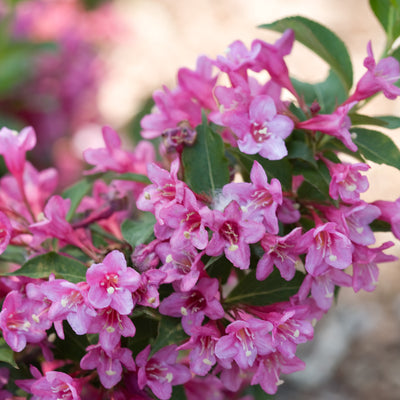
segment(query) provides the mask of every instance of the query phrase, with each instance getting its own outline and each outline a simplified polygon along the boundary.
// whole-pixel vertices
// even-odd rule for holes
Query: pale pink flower
[[[26,160],[26,152],[34,148],[36,144],[36,134],[32,127],[27,127],[19,132],[11,130],[3,126],[0,131],[0,153],[4,158],[7,167],[10,172],[17,180],[22,185],[22,177]]]
[[[113,308],[121,314],[126,315],[132,311],[133,307],[132,293],[140,286],[140,274],[132,268],[128,267],[124,255],[119,250],[115,250],[107,254],[102,263],[95,263],[87,270],[86,277],[89,286],[88,299],[90,304],[96,308],[105,308],[109,306]]]
[[[399,197],[396,201],[391,201],[379,200],[374,202],[373,205],[377,206],[381,211],[381,215],[378,219],[388,222],[391,226],[392,232],[396,238],[400,239],[400,199]]]
[[[2,254],[6,249],[11,239],[12,235],[12,228],[11,223],[7,217],[3,212],[0,212],[0,254]]]

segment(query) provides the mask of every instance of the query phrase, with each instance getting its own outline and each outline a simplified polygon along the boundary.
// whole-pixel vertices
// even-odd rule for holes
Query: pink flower
[[[36,137],[35,132],[32,127],[26,127],[19,133],[4,127],[0,131],[0,154],[3,155],[7,168],[20,184],[21,182],[26,160],[26,152],[34,148],[36,144]]]
[[[354,250],[353,259],[353,283],[352,285],[355,292],[358,292],[361,288],[369,292],[374,291],[378,282],[379,269],[377,263],[396,261],[398,259],[396,256],[383,253],[384,250],[394,245],[394,242],[386,242],[377,248],[371,248],[364,246],[356,245]]]
[[[336,200],[340,198],[347,203],[355,203],[359,202],[360,194],[364,192],[368,189],[369,185],[367,177],[361,175],[358,171],[365,171],[370,168],[367,164],[361,163],[350,164],[348,163],[340,163],[336,164],[327,160],[324,160],[328,167],[331,177],[331,182],[329,188],[329,193],[332,198]]]
[[[4,301],[2,307],[0,314],[0,327],[3,336],[8,345],[16,352],[22,351],[25,347],[27,343],[40,343],[46,336],[46,329],[50,329],[51,322],[44,318],[37,317],[43,307],[43,303],[35,300],[29,300],[21,293],[14,290],[9,292]]]
[[[206,255],[217,256],[224,252],[226,257],[230,260],[235,267],[242,269],[248,269],[250,262],[250,251],[249,244],[258,242],[265,233],[265,227],[261,223],[247,220],[239,205],[236,201],[231,201],[225,209],[223,213],[218,210],[213,210],[207,217],[207,224],[213,232],[213,236],[206,248]]]
[[[150,352],[150,344],[145,349],[138,354],[136,358],[136,362],[138,367],[138,383],[140,390],[147,386],[151,389],[155,396],[162,400],[167,400],[171,398],[172,392],[172,386],[183,384],[190,380],[191,376],[189,369],[185,366],[177,363],[176,360],[178,353],[176,345],[172,345],[162,348],[149,358]]]
[[[213,320],[223,318],[225,312],[220,302],[219,284],[217,279],[213,278],[202,278],[192,290],[185,292],[177,292],[173,293],[162,301],[159,308],[160,314],[167,315],[174,317],[182,317],[182,325],[185,332],[191,334],[192,327],[200,326],[205,316]]]
[[[6,249],[11,239],[12,231],[12,227],[10,222],[6,215],[4,213],[0,212],[0,254],[2,254]]]
[[[87,282],[82,282],[75,284],[62,279],[56,279],[41,284],[41,289],[44,295],[51,301],[51,305],[49,309],[49,319],[53,321],[62,320],[66,319],[75,333],[79,335],[86,334],[93,318],[98,314],[93,307],[93,306],[88,303],[87,294],[89,288]]]
[[[122,173],[130,172],[145,173],[147,164],[154,161],[155,155],[153,146],[148,142],[140,142],[134,152],[131,152],[121,149],[121,141],[117,133],[109,127],[105,126],[102,130],[103,139],[106,146],[105,148],[93,149],[88,149],[84,151],[83,155],[86,162],[96,167],[89,171],[89,173],[93,173],[111,171]]]
[[[296,269],[295,267],[301,253],[297,246],[297,244],[301,236],[301,227],[296,228],[287,235],[283,237],[276,236],[268,233],[261,239],[261,245],[265,253],[259,261],[257,265],[256,276],[257,280],[264,280],[272,273],[274,264],[279,270],[281,275],[285,280],[289,281],[294,277]]]
[[[341,233],[336,228],[336,223],[329,222],[312,229],[305,233],[298,243],[300,249],[307,250],[307,254],[305,260],[305,268],[311,275],[316,276],[323,274],[327,270],[329,266],[340,269],[345,269],[351,264],[353,247],[351,242],[348,237]]]
[[[294,31],[288,28],[279,39],[273,44],[266,43],[260,40],[253,41],[252,46],[253,52],[257,47],[261,47],[257,55],[257,70],[266,69],[270,75],[272,80],[288,90],[297,97],[298,96],[291,82],[287,66],[284,60],[284,56],[290,53],[295,39]]]
[[[133,293],[133,297],[134,305],[138,304],[144,306],[154,308],[158,308],[159,304],[159,294],[158,289],[161,283],[165,283],[164,282],[167,276],[167,273],[158,269],[150,269],[141,274],[141,279],[139,288]]]
[[[359,101],[367,98],[375,94],[380,91],[389,99],[394,99],[400,95],[400,88],[394,85],[400,77],[400,73],[399,62],[393,57],[387,57],[382,59],[376,63],[372,49],[371,41],[369,41],[367,47],[368,56],[364,59],[364,65],[368,70],[361,78],[357,84],[355,91],[346,102],[347,103],[354,101]]]
[[[254,154],[258,153],[263,157],[272,160],[276,160],[281,159],[287,155],[287,150],[285,146],[284,141],[292,132],[294,125],[293,121],[287,116],[277,114],[276,107],[274,101],[270,96],[264,95],[254,97],[249,106],[249,111],[244,113],[237,112],[237,126],[229,126],[239,138],[238,143],[239,149],[246,154]]]
[[[272,179],[269,185],[267,176],[262,166],[256,161],[254,161],[250,174],[251,183],[243,182],[238,183],[234,182],[223,186],[223,196],[227,198],[232,198],[238,202],[247,219],[263,223],[269,233],[277,234],[279,229],[278,220],[276,214],[277,208],[282,202],[282,191],[280,182],[276,178]]]
[[[392,232],[396,238],[400,239],[400,198],[396,199],[398,200],[392,201],[377,200],[372,204],[376,206],[380,209],[381,213],[380,219],[389,223],[391,227]]]
[[[132,293],[140,286],[140,274],[133,269],[128,267],[124,255],[120,251],[115,250],[107,254],[102,263],[94,264],[87,270],[86,277],[89,286],[88,299],[91,305],[97,308],[105,308],[110,306],[123,315],[127,315],[132,311],[133,307]]]
[[[251,381],[251,385],[259,384],[264,391],[269,394],[275,394],[279,385],[284,382],[280,379],[280,373],[289,374],[304,369],[305,363],[296,357],[289,358],[284,356],[280,352],[275,352],[263,357],[259,357],[257,361],[257,369]]]
[[[250,318],[246,320],[238,320],[233,322],[226,327],[225,331],[227,335],[221,337],[218,341],[215,348],[215,353],[224,368],[229,368],[232,361],[234,360],[242,370],[253,366],[255,360],[258,355],[265,355],[274,351],[274,347],[272,343],[272,338],[269,333],[273,327],[272,323],[256,318]]]
[[[320,114],[306,121],[301,122],[296,125],[297,128],[323,132],[329,135],[336,137],[343,142],[345,146],[354,152],[359,148],[352,142],[350,131],[349,130],[351,126],[351,121],[347,114],[352,107],[357,103],[355,101],[347,104],[340,106],[331,114]]]
[[[70,400],[81,400],[80,393],[82,389],[82,382],[72,377],[65,373],[57,371],[47,371],[43,377],[37,369],[35,372],[35,379],[30,380],[30,382],[16,381],[17,385],[23,383],[24,389],[32,393],[34,399],[51,400],[67,399]]]
[[[209,323],[203,326],[195,327],[191,330],[191,336],[189,341],[178,347],[178,350],[190,350],[190,369],[192,373],[201,376],[206,376],[216,362],[215,350],[215,346],[220,336],[221,336],[219,331],[213,323]]]
[[[121,380],[122,374],[122,363],[129,371],[134,371],[136,368],[131,352],[128,348],[114,347],[111,352],[107,352],[99,345],[91,345],[87,347],[87,354],[81,359],[80,366],[83,369],[97,369],[100,381],[105,388],[109,389],[116,385]]]

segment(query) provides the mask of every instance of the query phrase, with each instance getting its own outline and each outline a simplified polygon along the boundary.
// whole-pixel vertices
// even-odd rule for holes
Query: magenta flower
[[[0,212],[0,254],[2,254],[6,249],[11,239],[12,231],[12,227],[10,222],[6,215],[2,212]]]
[[[364,65],[368,70],[361,78],[358,82],[355,91],[345,103],[362,100],[372,96],[381,90],[388,99],[394,99],[400,95],[400,88],[394,85],[400,79],[400,71],[399,62],[393,57],[387,57],[382,59],[376,63],[372,49],[371,41],[369,41],[367,47],[368,56],[364,59]]]
[[[305,365],[303,361],[296,357],[289,358],[284,356],[279,352],[275,352],[263,357],[259,357],[257,361],[258,365],[257,369],[251,381],[251,385],[260,384],[261,388],[267,393],[271,395],[277,393],[277,387],[284,382],[280,378],[280,373],[289,374],[304,369]]]
[[[298,297],[302,301],[307,298],[310,291],[313,299],[315,300],[317,306],[321,309],[325,311],[329,310],[333,302],[335,287],[337,286],[348,287],[352,286],[352,277],[341,270],[329,266],[322,274],[315,276],[308,274],[303,281],[298,293]]]
[[[305,268],[311,275],[316,276],[323,274],[327,270],[329,266],[340,269],[345,269],[352,263],[352,257],[353,245],[348,237],[341,233],[336,228],[336,224],[331,221],[310,230],[303,235],[298,244],[300,249],[307,250],[307,254],[305,260]]]
[[[34,148],[36,144],[36,137],[35,132],[32,127],[26,127],[19,133],[4,127],[0,131],[0,153],[4,158],[7,167],[10,172],[17,180],[21,185],[22,181],[22,177],[26,160],[26,152]]]
[[[380,209],[381,213],[380,219],[389,223],[391,227],[392,232],[396,238],[400,239],[400,198],[396,199],[398,200],[392,201],[377,200],[372,204],[376,206]]]
[[[375,243],[375,236],[369,224],[379,217],[381,213],[379,208],[371,204],[361,201],[349,207],[341,206],[339,209],[332,207],[327,208],[324,212],[327,218],[331,221],[335,222],[344,234],[354,243],[366,246]]]
[[[192,290],[185,292],[177,292],[173,293],[162,301],[159,308],[160,314],[167,315],[174,317],[182,317],[182,325],[185,332],[189,334],[194,326],[200,326],[205,316],[212,320],[223,318],[225,312],[219,300],[220,296],[218,279],[213,278],[202,278]]]
[[[98,344],[96,345],[91,345],[87,347],[87,354],[81,359],[80,366],[83,369],[96,369],[101,383],[105,388],[109,389],[117,384],[121,380],[122,374],[122,363],[128,370],[132,371],[137,370],[130,350],[126,348],[114,347],[111,352],[107,352]]]
[[[99,343],[101,347],[105,352],[110,353],[119,345],[121,336],[128,337],[132,337],[136,334],[136,329],[132,321],[128,316],[119,314],[116,310],[110,307],[99,310],[97,316],[91,320],[91,323],[87,331],[88,333],[99,334]]]
[[[216,344],[221,335],[219,331],[213,323],[209,323],[199,327],[194,327],[191,331],[191,336],[189,341],[178,347],[178,350],[190,350],[190,369],[192,373],[201,376],[206,376],[216,362],[215,349]]]
[[[298,95],[291,82],[287,66],[284,60],[284,56],[290,54],[295,38],[294,31],[288,28],[279,39],[273,44],[266,43],[260,40],[256,40],[252,42],[252,51],[258,50],[257,59],[257,70],[266,69],[270,75],[272,80],[281,86],[287,89],[298,98]],[[256,49],[261,46],[260,50]]]
[[[228,184],[223,187],[223,196],[226,198],[232,198],[238,202],[247,219],[263,223],[269,233],[277,234],[279,229],[278,220],[276,214],[277,208],[282,202],[282,191],[280,182],[276,178],[272,179],[270,185],[264,169],[257,161],[254,161],[250,174],[251,183],[243,182],[238,183],[234,182]]]
[[[293,121],[287,116],[277,114],[276,107],[274,101],[270,96],[264,95],[254,97],[250,104],[248,113],[238,113],[236,117],[238,121],[237,126],[230,126],[239,138],[238,143],[239,149],[246,154],[254,154],[258,153],[263,157],[272,160],[277,160],[281,159],[287,155],[287,150],[285,146],[284,141],[292,132],[294,125]]]
[[[237,320],[228,325],[225,330],[227,334],[219,339],[215,347],[215,353],[223,367],[230,368],[232,361],[235,361],[241,369],[247,369],[253,365],[257,355],[265,355],[274,351],[274,346],[272,342],[272,338],[269,333],[273,329],[273,325],[269,322],[256,318],[250,318],[247,320]]]
[[[156,251],[160,258],[163,265],[160,267],[160,271],[167,273],[163,283],[169,283],[176,282],[176,285],[179,285],[179,289],[184,292],[192,289],[198,281],[200,274],[204,267],[204,263],[200,260],[204,252],[198,253],[194,247],[190,245],[180,248],[173,247],[169,242],[165,242],[158,245]]]
[[[23,384],[23,388],[33,395],[33,399],[52,400],[58,400],[62,399],[75,400],[81,400],[80,393],[82,389],[82,381],[75,379],[65,373],[57,371],[47,371],[43,377],[37,369],[35,375],[36,379],[28,380],[31,382],[23,381],[16,381],[17,384]]]
[[[8,293],[3,303],[0,315],[0,327],[3,336],[6,342],[15,352],[19,352],[23,350],[27,343],[40,343],[46,336],[46,330],[50,328],[51,322],[44,318],[40,318],[38,315],[45,305],[41,302],[27,299],[24,295],[14,290]]]
[[[93,318],[97,315],[96,310],[89,303],[87,299],[87,293],[89,288],[87,282],[82,282],[75,284],[62,279],[56,279],[41,284],[41,289],[43,293],[51,302],[48,315],[51,321],[63,320],[66,319],[75,333],[79,335],[86,334]]]
[[[349,110],[357,103],[355,101],[347,104],[340,106],[331,114],[320,114],[306,121],[301,122],[296,125],[297,128],[315,131],[319,131],[335,137],[342,141],[345,146],[353,152],[357,151],[357,147],[353,142],[349,130],[351,126],[351,121],[348,115]]]
[[[158,308],[159,304],[159,294],[158,289],[161,283],[165,283],[164,282],[167,276],[167,273],[158,269],[150,269],[141,274],[141,279],[139,287],[133,294],[134,307],[137,304],[153,308]]]
[[[173,345],[167,346],[158,351],[152,356],[149,359],[150,351],[150,345],[149,345],[137,355],[136,362],[138,367],[138,383],[140,390],[147,386],[151,389],[155,396],[162,400],[167,400],[171,398],[172,392],[172,386],[183,384],[190,380],[191,376],[189,369],[185,366],[177,363],[176,359],[178,355],[177,346]]]
[[[249,244],[258,242],[265,233],[265,227],[261,223],[247,220],[239,205],[236,201],[231,201],[225,209],[223,213],[218,210],[213,210],[207,217],[207,225],[213,231],[213,235],[209,243],[206,248],[206,255],[217,256],[224,252],[226,257],[230,260],[235,267],[242,269],[248,269],[250,262],[250,251]]]
[[[132,311],[133,307],[132,293],[140,286],[140,274],[133,269],[128,267],[124,256],[120,251],[114,250],[105,257],[102,263],[94,264],[87,270],[86,276],[89,286],[88,299],[91,305],[97,308],[105,308],[110,306],[123,315],[127,315]]]
[[[289,281],[294,277],[296,269],[296,263],[300,260],[299,256],[302,252],[298,249],[297,244],[301,236],[301,227],[296,228],[287,235],[283,237],[276,236],[268,233],[261,239],[261,246],[265,252],[264,254],[257,264],[256,277],[260,281],[265,279],[272,273],[274,264],[279,270],[281,275],[285,280]]]
[[[347,203],[358,203],[360,199],[360,193],[364,192],[368,189],[369,185],[367,177],[361,175],[358,171],[365,171],[370,168],[367,164],[361,163],[350,164],[348,163],[340,163],[336,164],[327,160],[324,160],[329,170],[331,177],[331,182],[329,188],[329,193],[332,198],[336,200],[340,198]]]
[[[384,250],[394,245],[394,243],[389,241],[384,243],[377,248],[371,248],[364,246],[356,245],[354,250],[353,259],[353,281],[352,285],[355,292],[357,292],[362,289],[369,292],[373,291],[377,287],[379,272],[378,263],[395,261],[398,259],[396,256],[383,253]]]
[[[145,173],[147,164],[155,160],[155,155],[153,146],[148,142],[140,142],[137,147],[135,152],[131,152],[121,149],[121,141],[117,133],[109,127],[106,126],[102,128],[102,135],[106,147],[97,149],[88,149],[84,151],[83,155],[86,162],[95,166],[89,173],[93,173],[111,171],[122,173],[130,172]]]

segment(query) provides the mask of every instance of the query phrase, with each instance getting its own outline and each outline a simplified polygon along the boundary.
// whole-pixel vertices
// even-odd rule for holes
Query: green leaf
[[[57,278],[63,278],[74,283],[80,282],[86,280],[86,273],[87,269],[85,265],[73,259],[54,252],[50,252],[35,257],[29,260],[19,269],[11,273],[5,274],[9,276],[24,276],[34,278],[48,278],[50,274],[54,273]]]
[[[351,89],[353,80],[353,74],[351,61],[346,47],[342,40],[336,36],[333,32],[316,22],[300,16],[293,16],[276,21],[272,23],[261,25],[260,28],[271,29],[279,32],[283,32],[287,29],[293,29],[296,36],[296,40],[300,42],[311,50],[325,60],[336,73],[342,82],[347,91]]]
[[[400,118],[395,116],[378,116],[374,118],[377,119],[379,119],[385,123],[384,127],[388,129],[395,129],[400,128]]]
[[[304,278],[304,274],[297,271],[294,278],[290,281],[287,281],[281,278],[279,270],[275,269],[268,278],[263,281],[258,281],[256,278],[256,272],[254,269],[243,279],[239,283],[231,292],[224,302],[228,304],[247,304],[257,306],[268,305],[289,300],[289,298],[297,293]]]
[[[197,136],[194,145],[185,147],[182,153],[182,161],[184,172],[184,179],[191,189],[198,194],[202,193],[211,195],[224,186],[229,180],[229,176],[228,161],[224,154],[224,145],[221,136],[215,133],[208,124],[204,115],[203,117],[203,123],[196,128]]]
[[[347,98],[347,92],[338,76],[334,71],[330,70],[329,74],[325,81],[315,84],[311,84],[292,79],[293,86],[300,95],[303,96],[305,102],[308,106],[312,105],[314,101],[317,101],[321,108],[320,112],[323,114],[330,114],[336,109],[337,105],[343,103]]]
[[[348,116],[350,117],[352,125],[373,125],[383,127],[388,127],[389,123],[389,121],[387,121],[383,118],[377,117],[372,117],[365,115],[354,113],[349,113]],[[395,123],[395,121],[392,122]],[[395,118],[397,117],[392,117]],[[400,117],[399,120],[400,122]]]
[[[291,159],[300,159],[314,166],[314,167],[318,167],[313,153],[311,149],[305,142],[298,140],[294,140],[289,142],[288,142],[287,146],[288,152],[288,158]]]
[[[155,353],[162,348],[169,345],[174,344],[179,344],[188,338],[182,327],[181,321],[179,318],[175,318],[163,316],[160,322],[157,337],[152,344],[151,354]]]
[[[140,244],[145,243],[151,238],[154,232],[154,225],[156,221],[153,214],[149,212],[144,212],[138,220],[134,220],[128,219],[123,222],[121,228],[122,234],[124,238],[131,246],[135,247]]]
[[[389,12],[391,4],[390,5],[390,0],[369,0],[369,3],[372,10],[385,31],[386,32],[388,32],[389,24]]]
[[[360,128],[355,128],[351,131],[357,135],[352,141],[357,145],[360,152],[365,158],[376,163],[390,165],[400,170],[400,151],[392,140],[387,136],[377,131]]]
[[[223,256],[217,257],[212,257],[206,265],[206,271],[210,277],[215,278],[219,280],[221,284],[225,284],[228,279],[233,266],[233,265],[227,258]]]
[[[73,185],[67,188],[63,191],[62,196],[65,199],[69,198],[71,201],[71,205],[66,218],[67,221],[70,221],[80,203],[84,196],[90,192],[92,188],[94,179],[89,177],[79,181]]]
[[[146,184],[151,184],[151,183],[150,179],[146,176],[142,174],[132,173],[123,173],[125,174],[116,175],[113,179],[117,180],[121,180],[138,182]]]
[[[16,368],[17,368],[17,365],[14,359],[14,353],[13,351],[8,345],[3,338],[0,338],[0,362],[4,362],[9,364]]]
[[[16,246],[8,245],[6,249],[0,256],[0,261],[10,262],[15,263],[21,265],[26,261],[26,253],[25,249],[19,246]]]
[[[370,225],[371,229],[375,232],[389,232],[392,230],[391,227],[390,223],[387,222],[382,220],[376,219],[378,220],[374,220]]]
[[[235,148],[228,149],[232,155],[237,159],[241,167],[242,173],[245,176],[249,176],[251,169],[253,165],[254,161],[258,161],[264,169],[267,175],[269,182],[273,177],[279,180],[282,186],[283,190],[287,191],[291,191],[292,185],[292,167],[290,162],[286,157],[280,160],[268,160],[258,155],[251,155],[240,152],[239,150]]]
[[[178,386],[173,386],[173,390],[172,394],[171,399],[178,400],[187,400],[186,394],[183,385],[176,385]]]
[[[303,175],[304,181],[298,190],[298,194],[300,198],[304,198],[314,200],[323,201],[332,200],[329,195],[329,187],[331,179],[328,168],[326,166],[322,161],[317,161],[317,168],[311,168],[307,166],[303,165],[302,166],[298,165],[295,171],[296,175]]]

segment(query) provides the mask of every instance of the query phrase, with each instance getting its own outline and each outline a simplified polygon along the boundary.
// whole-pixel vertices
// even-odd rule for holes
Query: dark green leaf
[[[0,362],[4,362],[9,364],[16,368],[17,368],[17,364],[15,363],[13,350],[10,348],[3,338],[0,338]]]
[[[268,160],[258,155],[249,155],[241,152],[235,148],[231,148],[229,151],[233,154],[238,161],[241,167],[243,175],[249,176],[252,167],[255,160],[259,162],[262,166],[266,172],[269,182],[273,177],[279,180],[282,186],[283,190],[290,191],[292,187],[292,167],[289,161],[286,157],[280,160],[273,160],[275,161]]]
[[[163,316],[160,322],[157,337],[152,344],[151,354],[155,353],[162,348],[169,345],[174,344],[179,344],[189,338],[184,331],[181,324],[181,320],[179,318],[175,318]]]
[[[328,168],[326,166],[323,162],[319,161],[317,164],[318,168],[310,168],[307,166],[300,166],[298,165],[295,171],[296,175],[301,175],[304,177],[304,181],[298,191],[299,198],[303,198],[321,201],[327,201],[331,200],[329,194],[329,187],[331,179]]]
[[[186,394],[183,385],[179,385],[177,386],[173,386],[173,390],[172,394],[171,399],[178,400],[187,400]]]
[[[369,160],[379,164],[384,164],[392,166],[400,170],[400,151],[392,140],[387,136],[377,131],[360,128],[355,128],[351,131],[357,135],[353,140],[358,147],[359,150],[364,157]]]
[[[144,212],[138,220],[134,220],[128,219],[123,222],[121,228],[122,234],[124,238],[131,246],[135,247],[140,244],[145,243],[150,239],[154,231],[154,225],[156,221],[154,215],[149,212]]]
[[[386,32],[388,32],[389,24],[389,12],[391,4],[390,5],[390,0],[369,0],[369,3],[372,10],[385,31]]]
[[[288,152],[288,158],[291,159],[300,159],[307,162],[317,168],[317,164],[312,151],[311,149],[305,142],[297,140],[293,140],[293,141],[288,142],[287,146]]]
[[[86,178],[79,181],[73,185],[69,187],[63,191],[62,196],[64,199],[71,198],[71,205],[66,218],[67,221],[70,221],[80,203],[84,196],[88,194],[91,191],[93,183],[93,178]]]
[[[218,257],[212,257],[206,265],[206,271],[210,277],[215,278],[219,280],[221,284],[225,284],[228,279],[233,266],[231,262],[224,256]]]
[[[118,175],[117,175],[113,178],[116,180],[122,180],[138,182],[146,184],[151,184],[151,182],[147,176],[141,174],[131,173],[126,173]]]
[[[0,260],[3,261],[15,263],[21,265],[26,261],[26,252],[24,248],[17,246],[8,245],[6,249],[0,256]]]
[[[182,153],[182,161],[184,172],[184,179],[191,189],[198,194],[202,193],[211,195],[224,186],[229,180],[229,176],[228,161],[224,154],[224,146],[221,136],[215,133],[209,126],[205,117],[203,117],[203,123],[196,128],[197,133],[197,137],[194,145],[185,147]]]
[[[279,32],[283,32],[290,28],[294,30],[296,36],[296,40],[309,48],[327,62],[330,66],[337,74],[347,91],[351,89],[353,80],[352,64],[346,47],[342,40],[336,36],[333,32],[316,22],[300,16],[295,16],[282,19],[269,24],[261,25],[261,28],[271,29]]]
[[[391,116],[378,116],[374,118],[377,119],[378,119],[384,122],[385,124],[385,128],[390,129],[395,129],[400,128],[400,119],[399,117]]]
[[[388,222],[377,219],[378,220],[374,220],[370,225],[371,229],[375,232],[390,232],[391,230],[391,226]]]
[[[155,104],[151,95],[141,103],[140,107],[140,111],[136,114],[133,117],[128,123],[125,130],[128,134],[134,143],[137,143],[143,139],[141,135],[142,128],[141,127],[141,120],[145,115],[150,114]]]
[[[136,329],[136,333],[134,337],[124,338],[125,346],[132,350],[134,357],[147,346],[151,341],[151,340],[157,336],[158,328],[158,321],[149,317],[145,315],[141,315],[132,319]],[[138,309],[136,306],[135,311]]]
[[[372,117],[365,115],[354,113],[350,113],[348,114],[351,120],[352,125],[372,125],[384,127],[388,127],[389,122],[384,120],[383,118],[377,117]],[[397,117],[392,117],[395,118]]]
[[[330,114],[336,109],[337,105],[343,103],[347,97],[347,92],[338,76],[334,71],[330,70],[329,74],[326,80],[316,84],[311,84],[292,79],[293,86],[300,95],[303,96],[305,102],[308,106],[312,105],[314,101],[317,101],[321,108],[320,112],[323,114]]]
[[[258,306],[267,305],[279,302],[288,301],[290,297],[297,293],[304,278],[304,274],[297,271],[295,276],[291,281],[287,281],[281,278],[279,270],[275,269],[268,278],[263,281],[258,281],[256,278],[256,273],[254,269],[243,279],[239,283],[231,292],[225,301],[228,304],[246,304]]]
[[[87,269],[85,265],[73,259],[54,252],[50,252],[35,257],[29,260],[19,269],[6,275],[13,276],[25,276],[33,278],[48,278],[51,273],[54,273],[57,278],[63,278],[74,283],[80,282],[86,280],[86,273]]]

